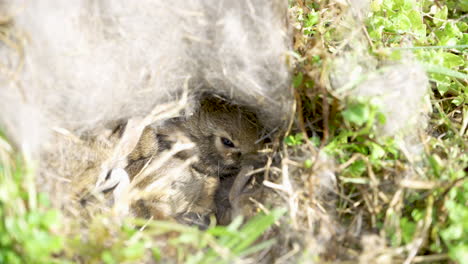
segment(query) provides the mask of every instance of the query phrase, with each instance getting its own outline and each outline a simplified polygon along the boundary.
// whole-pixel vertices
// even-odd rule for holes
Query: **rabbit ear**
[[[229,200],[234,211],[238,208],[239,208],[238,200],[239,198],[242,194],[247,183],[250,179],[252,175],[250,174],[253,170],[255,168],[251,165],[247,165],[242,167],[240,171],[236,177],[229,193]]]

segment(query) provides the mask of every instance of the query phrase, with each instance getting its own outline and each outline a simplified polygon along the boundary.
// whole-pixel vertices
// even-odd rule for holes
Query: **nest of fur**
[[[346,35],[343,27],[341,39],[352,43],[336,43],[344,49],[330,58],[320,40],[304,40],[290,28],[296,22],[287,17],[288,10],[286,1],[230,1],[172,1],[170,5],[158,1],[146,0],[130,5],[125,1],[70,1],[50,0],[18,5],[15,1],[3,1],[1,7],[8,18],[3,25],[6,37],[0,49],[0,54],[7,59],[0,76],[1,89],[0,124],[21,151],[31,160],[39,162],[37,182],[40,190],[50,194],[55,207],[64,211],[71,219],[82,216],[79,203],[73,194],[94,184],[101,165],[115,153],[120,140],[110,137],[119,121],[138,117],[142,126],[151,120],[166,119],[194,109],[201,93],[217,94],[233,102],[254,109],[274,140],[271,145],[267,163],[261,174],[263,192],[246,204],[246,210],[270,207],[286,207],[289,213],[262,238],[276,237],[279,243],[258,255],[258,260],[266,263],[274,259],[279,263],[320,255],[330,259],[348,259],[342,242],[351,237],[336,219],[335,202],[339,194],[334,173],[341,170],[315,146],[308,144],[293,148],[286,147],[281,139],[290,130],[327,137],[326,125],[327,102],[321,101],[314,113],[303,113],[301,105],[305,98],[314,98],[309,89],[297,89],[295,101],[290,84],[293,58],[292,47],[299,52],[314,52],[341,66],[329,65],[323,69],[305,69],[307,77],[316,81],[321,93],[327,89],[338,98],[365,96],[381,96],[392,83],[401,84],[401,79],[411,80],[409,84],[399,86],[399,93],[403,93],[428,81],[420,69],[415,69],[406,79],[399,76],[406,68],[394,64],[390,73],[376,74],[377,63],[364,53],[362,33]],[[331,0],[329,18],[348,25],[359,24],[362,10],[348,9],[349,5]],[[356,76],[342,74],[353,71],[357,74],[373,74],[366,83],[351,92],[340,90]],[[401,130],[397,120],[400,113],[389,107],[388,112],[391,128],[381,128],[394,133]],[[303,115],[318,115],[320,120],[316,125],[305,122]],[[420,100],[426,88],[420,88],[414,98]],[[311,169],[303,164],[306,160],[314,164]],[[295,105],[299,111],[295,120]]]

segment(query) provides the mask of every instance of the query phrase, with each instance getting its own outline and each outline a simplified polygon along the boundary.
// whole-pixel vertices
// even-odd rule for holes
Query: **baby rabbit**
[[[146,127],[133,151],[126,158],[126,168],[113,168],[100,184],[99,191],[106,192],[113,191],[115,196],[122,195],[117,190],[126,178],[138,191],[138,198],[130,204],[130,209],[136,216],[161,219],[168,218],[175,218],[180,222],[194,224],[203,227],[208,224],[209,215],[215,212],[216,208],[214,198],[221,178],[234,177],[240,172],[244,160],[255,155],[262,146],[258,141],[261,131],[261,127],[255,114],[244,107],[228,103],[224,99],[211,95],[202,97],[199,105],[191,115],[169,119],[160,124],[154,124]],[[191,147],[180,148],[181,145]]]

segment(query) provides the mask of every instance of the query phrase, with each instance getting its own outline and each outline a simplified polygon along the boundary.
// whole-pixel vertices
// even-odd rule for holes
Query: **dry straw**
[[[288,18],[286,1],[251,0],[223,1],[176,0],[171,2],[144,0],[131,4],[122,0],[79,1],[46,0],[25,2],[3,1],[0,9],[1,41],[0,56],[6,60],[0,65],[0,124],[19,149],[39,164],[38,187],[51,194],[54,205],[74,217],[82,214],[69,204],[76,203],[68,190],[94,185],[102,168],[115,166],[123,152],[128,154],[145,125],[159,119],[180,114],[182,108],[189,114],[195,105],[196,94],[207,91],[222,95],[237,103],[248,105],[256,109],[267,128],[280,134],[289,126],[289,131],[309,132],[315,118],[302,113],[301,96],[313,97],[311,93],[331,94],[342,101],[364,96],[381,100],[389,121],[382,130],[393,135],[400,133],[409,156],[419,153],[418,141],[407,137],[404,130],[425,123],[422,107],[427,80],[420,68],[406,65],[389,65],[386,71],[379,70],[377,63],[367,52],[368,40],[362,20],[368,1],[322,1],[321,23],[330,23],[337,33],[335,45],[325,46],[325,39],[305,39],[299,27],[293,33],[288,25],[296,25],[298,9],[290,9]],[[338,166],[310,142],[296,148],[290,148],[276,140],[264,170],[264,195],[250,199],[256,207],[266,211],[268,206],[288,207],[288,215],[264,237],[276,236],[278,244],[257,254],[256,260],[267,261],[274,257],[280,264],[303,258],[309,261],[314,256],[332,251],[358,254],[351,249],[345,249],[338,244],[353,231],[353,240],[362,235],[362,215],[357,209],[360,205],[354,203],[354,230],[344,230],[337,221],[335,200],[352,201],[338,187],[335,175],[350,164]],[[299,69],[316,82],[318,89],[297,94],[293,103],[290,82],[291,65],[302,61],[292,54],[292,46],[304,60],[318,54],[323,60],[323,67]],[[372,186],[376,182],[370,182],[368,195],[363,201],[371,212],[382,210],[378,201],[387,200],[395,209],[401,201],[398,191],[392,198]],[[134,123],[133,129],[120,141],[105,141],[108,124],[129,117]],[[328,100],[323,99],[317,119],[325,118],[320,133],[327,139]],[[371,244],[373,240],[369,238],[363,241],[365,254],[361,257],[363,262],[373,258]],[[386,245],[381,245],[378,253],[386,256]],[[302,164],[309,159],[314,165],[310,169]],[[73,186],[77,179],[84,179],[79,187]],[[408,124],[402,124],[399,119],[414,120]],[[303,1],[296,1],[296,6],[303,7]],[[415,175],[409,168],[406,175]],[[366,158],[356,155],[353,160]]]

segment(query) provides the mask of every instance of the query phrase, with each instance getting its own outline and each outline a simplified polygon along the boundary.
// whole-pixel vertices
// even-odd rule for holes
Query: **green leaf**
[[[460,224],[453,224],[448,227],[448,228],[441,231],[441,235],[444,239],[448,241],[453,240],[460,240],[458,239],[462,238],[463,232],[463,226]]]
[[[290,135],[285,138],[284,141],[287,145],[292,146],[297,146],[303,144],[304,137],[302,133],[298,133],[294,135]]]
[[[460,45],[468,45],[468,33],[464,33],[462,37],[459,42]]]
[[[460,0],[458,4],[459,4],[460,9],[464,12],[468,12],[468,0]]]
[[[11,251],[7,251],[6,254],[6,260],[8,260],[4,263],[19,264],[23,263],[22,262],[20,257],[15,254],[15,253]]]
[[[451,22],[446,25],[445,31],[448,36],[457,37],[455,38],[460,38],[464,35],[462,33],[459,29],[456,23],[455,22]]]
[[[453,259],[457,261],[459,263],[468,263],[468,243],[462,243],[464,244],[457,245],[449,249],[449,256]]]
[[[420,12],[419,12],[415,10],[410,10],[407,14],[407,16],[410,21],[413,28],[422,26],[423,24],[423,19]]]
[[[444,52],[443,51],[442,56],[444,60],[444,66],[448,68],[455,68],[459,66],[463,66],[465,64],[465,60],[460,56],[454,54],[452,53]]]
[[[58,211],[56,210],[49,210],[44,214],[42,216],[42,220],[41,222],[42,226],[43,226],[48,229],[48,228],[55,227],[55,228],[59,227],[60,223],[60,215]]]
[[[359,160],[354,162],[345,170],[350,173],[353,177],[358,177],[362,175],[366,170],[367,169],[366,166],[365,162],[363,160]]]
[[[293,77],[293,85],[296,89],[297,88],[302,84],[303,80],[303,74],[304,73],[300,72],[298,74]]]
[[[383,8],[384,9],[388,10],[392,10],[393,9],[394,3],[396,1],[392,0],[383,0],[382,4]]]
[[[383,158],[386,153],[384,149],[379,145],[374,143],[371,143],[370,146],[371,154],[371,158],[374,160],[378,160],[382,158]]]
[[[49,207],[50,205],[51,204],[49,199],[47,195],[43,193],[39,193],[38,196],[38,203],[41,205],[45,207]]]
[[[368,105],[367,104],[359,103],[354,103],[356,104],[352,104],[342,113],[344,119],[351,123],[358,124],[356,125],[361,126],[367,122],[370,116],[370,110]]]
[[[123,248],[122,251],[123,256],[128,260],[136,260],[142,257],[144,253],[145,248],[144,246],[144,242],[140,241],[140,242],[132,244]]]
[[[313,26],[317,24],[319,20],[319,14],[317,12],[313,11],[314,12],[308,13],[306,18],[304,22],[304,27],[308,27],[308,28]]]
[[[254,253],[264,249],[270,247],[276,243],[277,241],[274,239],[269,239],[271,240],[264,241],[255,245],[252,246],[243,251],[239,256],[242,257],[247,256]]]
[[[158,247],[154,246],[151,249],[152,254],[153,258],[157,261],[160,261],[161,259],[161,251]]]
[[[421,210],[415,209],[414,208],[411,212],[411,214],[412,218],[416,221],[419,221],[423,219],[425,214],[425,212]]]
[[[428,73],[436,73],[444,75],[455,78],[458,78],[463,80],[467,80],[468,78],[468,74],[465,74],[461,72],[455,71],[445,67],[439,65],[423,64],[422,65],[424,68]]]
[[[381,112],[377,112],[376,115],[376,120],[377,120],[379,124],[385,124],[386,122],[386,118],[385,114],[384,114]]]
[[[454,105],[459,106],[463,103],[467,101],[466,100],[460,96],[457,97],[451,101]]]
[[[447,19],[448,14],[448,10],[447,6],[444,5],[441,9],[436,6],[432,6],[437,9],[437,10],[434,15],[434,19],[435,18],[433,21],[435,25],[439,27],[443,25],[443,24]]]
[[[370,4],[371,11],[373,12],[377,12],[381,11],[382,7],[382,0],[372,0]]]
[[[406,15],[402,13],[399,13],[392,19],[394,23],[396,28],[395,29],[396,32],[401,33],[409,32],[412,26],[411,21]]]
[[[458,44],[458,39],[456,37],[452,37],[449,35],[444,35],[440,37],[439,45],[444,46],[454,46]]]
[[[428,160],[430,165],[431,165],[433,171],[436,178],[439,178],[440,176],[440,171],[442,170],[441,159],[437,156],[439,155],[434,154],[430,156],[429,156]]]
[[[111,252],[107,251],[104,251],[101,256],[102,261],[107,264],[112,264],[117,263],[113,256],[112,256]]]
[[[250,245],[267,229],[287,211],[284,209],[276,209],[265,215],[260,215],[255,217],[248,222],[243,227],[240,231],[241,233],[245,234],[244,239],[234,246],[233,252],[240,253]]]
[[[393,9],[395,10],[404,8],[405,0],[393,0],[394,6],[393,4]]]
[[[400,225],[402,232],[402,237],[404,242],[406,243],[410,243],[413,239],[414,234],[416,230],[416,223],[413,222],[409,220],[405,217],[402,217],[400,221]]]
[[[377,40],[381,40],[383,30],[385,27],[384,25],[386,24],[388,20],[385,18],[379,16],[372,19],[371,18],[370,25],[369,34],[372,39]]]

